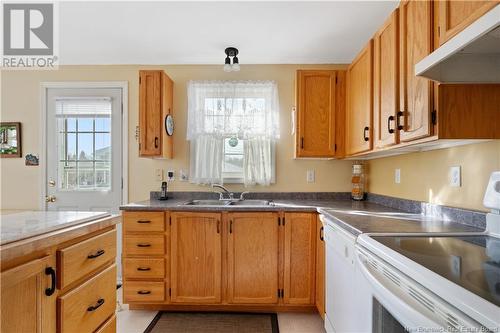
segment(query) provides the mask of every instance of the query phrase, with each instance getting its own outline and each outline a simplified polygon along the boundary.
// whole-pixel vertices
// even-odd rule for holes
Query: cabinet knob
[[[158,137],[155,137],[154,142],[155,149],[156,148],[158,148]]]
[[[369,128],[367,125],[365,128],[364,126],[363,133],[364,141],[369,141],[369,135],[368,137],[367,132],[369,132]]]
[[[392,115],[388,117],[387,124],[387,128],[389,133],[392,134],[394,133],[394,129],[391,128],[391,122],[395,120],[394,115],[393,117]]]

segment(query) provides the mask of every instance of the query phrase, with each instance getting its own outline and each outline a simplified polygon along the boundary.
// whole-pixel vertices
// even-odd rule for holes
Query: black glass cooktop
[[[463,236],[459,237],[445,236],[373,236],[372,238],[395,251],[407,257],[430,270],[455,283],[500,307],[500,239],[488,236]]]

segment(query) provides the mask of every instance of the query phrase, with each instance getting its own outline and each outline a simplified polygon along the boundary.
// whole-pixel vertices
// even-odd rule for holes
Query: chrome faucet
[[[244,197],[246,195],[250,193],[249,191],[245,191],[241,193],[240,196],[240,200],[245,200]]]
[[[223,192],[219,192],[220,198],[219,196],[219,200],[223,200],[224,198],[224,194],[222,193],[226,193],[231,201],[232,200],[234,199],[234,194],[227,189],[223,186],[219,184],[212,184],[212,188],[218,188],[223,190]]]

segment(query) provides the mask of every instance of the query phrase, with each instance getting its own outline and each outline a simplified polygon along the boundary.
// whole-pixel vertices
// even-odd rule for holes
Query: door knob
[[[54,187],[56,183],[55,182],[54,180],[50,180],[48,183],[48,184],[50,187]]]
[[[46,196],[45,200],[46,200],[47,203],[51,202],[52,203],[56,201],[56,197],[53,195],[49,195],[51,196]]]

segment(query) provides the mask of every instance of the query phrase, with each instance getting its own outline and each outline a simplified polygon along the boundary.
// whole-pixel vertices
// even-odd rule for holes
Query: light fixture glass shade
[[[226,72],[228,72],[232,71],[232,66],[230,64],[226,64],[223,66],[223,70]]]
[[[235,71],[240,71],[240,67],[239,63],[234,63],[232,66],[232,70]]]

